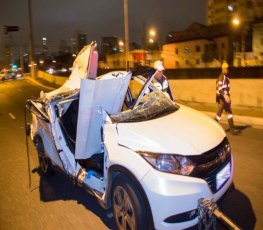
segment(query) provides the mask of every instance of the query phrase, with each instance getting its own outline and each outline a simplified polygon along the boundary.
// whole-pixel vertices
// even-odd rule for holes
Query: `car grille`
[[[228,180],[226,180],[217,190],[216,177],[217,173],[221,171],[230,161],[231,163],[231,157],[229,157],[229,159],[222,165],[216,170],[207,174],[203,179],[206,180],[209,186],[213,193],[215,193],[223,187],[224,185]],[[230,162],[230,166],[231,168],[231,164]]]
[[[212,192],[215,193],[223,187],[224,185],[228,180],[227,180],[218,188],[217,189],[217,184],[216,177],[219,172],[229,163],[230,163],[230,168],[232,168],[231,161],[231,150],[227,138],[225,138],[218,146],[213,149],[198,156],[191,156],[190,158],[196,165],[195,169],[190,176],[198,178],[203,179],[207,182]],[[226,146],[229,146],[228,151],[226,147]]]

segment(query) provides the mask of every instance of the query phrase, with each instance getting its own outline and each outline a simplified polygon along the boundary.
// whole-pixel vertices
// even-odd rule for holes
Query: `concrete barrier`
[[[186,79],[184,80],[169,80],[169,81],[174,97],[178,100],[207,103],[215,103],[216,89],[216,79]],[[232,103],[233,106],[241,106],[252,107],[263,108],[263,79],[230,79],[231,86],[230,90]]]
[[[49,74],[46,72],[42,71],[38,71],[38,78],[42,78],[44,80],[57,85],[63,85],[64,83],[68,78],[69,77],[63,77]]]
[[[180,79],[176,80],[172,79],[169,82],[175,99],[178,100],[193,102],[210,103],[215,103],[216,87],[216,79]],[[263,108],[263,79],[230,79],[231,83],[231,98],[233,106],[241,106]],[[38,71],[38,77],[43,79],[47,81],[59,85],[61,85],[69,78],[52,75],[42,71]]]

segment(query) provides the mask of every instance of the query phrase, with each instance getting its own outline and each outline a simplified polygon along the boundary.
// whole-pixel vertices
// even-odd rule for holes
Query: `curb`
[[[263,129],[263,118],[256,117],[244,116],[237,115],[233,115],[233,117],[235,124],[249,125],[255,128],[262,129]],[[199,111],[203,113],[204,113],[210,117],[213,118],[215,117],[215,113],[213,112],[204,111]],[[227,118],[227,116],[222,116],[222,120],[221,118],[220,123],[228,124]]]

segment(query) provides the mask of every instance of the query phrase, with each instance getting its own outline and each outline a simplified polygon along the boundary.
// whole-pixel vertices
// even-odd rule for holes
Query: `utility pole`
[[[129,29],[128,24],[129,26],[128,21],[128,0],[124,0],[124,19],[125,35],[125,47],[126,63],[126,68],[128,72],[130,66],[129,65]]]
[[[143,29],[141,30],[143,30],[142,34],[143,32],[142,39],[142,47],[145,51],[146,49],[146,30],[145,21],[143,21]]]
[[[32,19],[32,15],[31,0],[28,0],[28,8],[29,24],[29,57],[31,69],[31,74],[33,79],[37,78],[36,77],[36,65],[34,61],[34,51],[33,36],[33,32]]]

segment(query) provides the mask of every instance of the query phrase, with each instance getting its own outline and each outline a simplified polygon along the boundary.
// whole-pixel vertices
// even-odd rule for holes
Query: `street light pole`
[[[125,48],[126,64],[126,69],[129,70],[129,36],[128,19],[128,0],[124,0],[124,19],[125,35]]]
[[[34,58],[34,53],[33,36],[33,32],[32,19],[32,15],[31,0],[28,0],[28,9],[29,25],[29,57],[31,68],[31,74],[33,78],[36,78],[36,73]]]
[[[238,18],[234,18],[232,21],[232,23],[235,27],[239,27],[239,30],[241,34],[241,42],[239,50],[240,52],[240,57],[241,55],[240,60],[241,58],[240,63],[243,68],[244,67],[246,66],[245,48],[245,38],[247,30],[247,26],[245,22],[243,21],[241,25],[239,18],[238,20]]]
[[[243,31],[241,31],[241,66],[244,67],[246,66],[245,55],[245,32]]]

